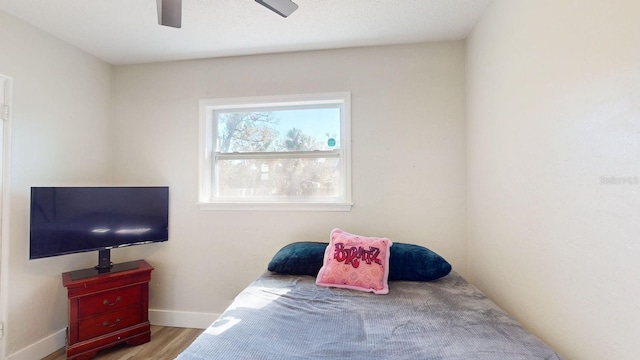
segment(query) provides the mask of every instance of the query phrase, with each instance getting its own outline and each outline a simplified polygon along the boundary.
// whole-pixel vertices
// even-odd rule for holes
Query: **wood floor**
[[[167,327],[155,326],[151,325],[151,342],[136,346],[130,346],[122,345],[100,351],[94,360],[172,360],[189,345],[204,330],[196,329]],[[41,360],[66,360],[66,353],[64,347]]]

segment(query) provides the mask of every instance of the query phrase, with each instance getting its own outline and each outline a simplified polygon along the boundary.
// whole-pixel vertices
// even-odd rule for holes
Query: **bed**
[[[434,281],[388,281],[388,294],[382,295],[342,288],[318,286],[316,277],[302,274],[281,274],[267,271],[242,291],[216,321],[201,334],[177,359],[184,360],[229,359],[380,359],[561,359],[560,355],[510,317],[455,271]]]

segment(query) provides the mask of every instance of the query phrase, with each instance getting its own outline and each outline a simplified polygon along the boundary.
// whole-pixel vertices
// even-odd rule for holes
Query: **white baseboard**
[[[215,321],[220,314],[158,310],[149,309],[149,320],[151,324],[162,326],[192,328],[205,329]],[[15,353],[8,356],[7,360],[26,360],[41,359],[66,346],[66,328],[60,330],[49,336]]]
[[[66,346],[66,328],[65,328],[15,353],[8,356],[7,360],[26,360],[41,359]]]
[[[165,310],[149,309],[149,322],[154,325],[174,327],[205,329],[215,321],[220,314],[212,313],[185,312],[179,311],[169,311]]]

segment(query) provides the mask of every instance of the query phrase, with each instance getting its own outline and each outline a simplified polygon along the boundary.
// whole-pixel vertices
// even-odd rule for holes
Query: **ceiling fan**
[[[158,22],[160,25],[177,28],[181,28],[182,0],[157,0],[157,4]],[[264,6],[285,18],[290,15],[299,7],[292,0],[254,0],[258,3]]]

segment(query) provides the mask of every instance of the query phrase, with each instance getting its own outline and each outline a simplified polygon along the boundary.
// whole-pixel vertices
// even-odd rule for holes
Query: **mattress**
[[[561,356],[524,328],[458,274],[452,271],[448,276],[432,282],[389,282],[390,294],[378,295],[345,289],[319,287],[312,276],[296,276],[265,273],[242,291],[220,317],[196,339],[177,359],[182,360],[226,359],[439,359],[561,359]]]

